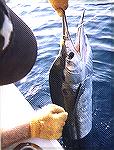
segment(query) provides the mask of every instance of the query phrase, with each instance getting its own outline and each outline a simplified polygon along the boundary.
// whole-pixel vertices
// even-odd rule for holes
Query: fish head
[[[67,40],[65,44],[66,44],[66,52],[67,54],[65,62],[67,62],[65,64],[65,68],[69,71],[75,73],[76,73],[76,74],[81,72],[83,67],[82,68],[82,63],[81,59],[80,54],[77,50],[73,44],[71,40]]]
[[[87,35],[85,33],[83,18],[84,18],[84,14],[85,10],[84,10],[80,20],[79,26],[78,26],[76,34],[76,39],[74,44],[73,42],[70,35],[68,30],[68,26],[66,25],[67,27],[65,35],[66,35],[65,42],[66,50],[66,54],[67,54],[65,67],[71,72],[78,74],[83,71],[81,70],[85,70],[86,65],[90,59],[91,53],[91,49],[90,45],[88,41]]]

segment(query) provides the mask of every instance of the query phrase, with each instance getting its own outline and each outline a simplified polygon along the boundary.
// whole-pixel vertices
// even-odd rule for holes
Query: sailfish
[[[80,139],[86,136],[90,131],[92,127],[92,77],[93,71],[92,56],[92,52],[88,38],[86,34],[85,33],[84,22],[84,18],[85,10],[84,10],[80,19],[79,24],[77,28],[76,39],[74,43],[73,42],[70,35],[68,28],[68,25],[66,16],[65,14],[62,18],[62,24],[63,28],[62,39],[61,49],[60,47],[59,53],[53,63],[50,69],[49,76],[50,93],[53,104],[54,103],[63,107],[68,113],[68,118],[65,126],[63,132],[63,140],[64,138],[72,140]]]

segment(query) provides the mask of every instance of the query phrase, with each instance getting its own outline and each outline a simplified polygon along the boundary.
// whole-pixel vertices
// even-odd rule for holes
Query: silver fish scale
[[[88,134],[92,127],[92,79],[91,74],[86,77],[84,81],[81,81],[80,75],[78,73],[77,75],[75,74],[70,73],[65,70],[65,80],[62,85],[62,89],[64,98],[64,102],[66,111],[69,113],[68,123],[70,127],[69,130],[72,130],[70,131],[68,131],[72,134],[73,131],[74,135],[74,137],[71,135],[71,136],[73,139],[82,138]],[[77,131],[77,132],[74,132],[74,128]]]
[[[92,127],[92,81],[91,77],[88,77],[82,84],[76,100],[74,113],[76,117],[75,121],[76,120],[77,128],[79,131],[79,135],[77,135],[81,138],[85,137],[90,131]]]

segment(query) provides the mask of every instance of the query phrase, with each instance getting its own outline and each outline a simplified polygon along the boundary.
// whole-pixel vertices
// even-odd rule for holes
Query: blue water
[[[114,95],[114,3],[112,3],[108,0],[102,1],[104,0],[95,0],[91,1],[83,0],[76,1],[72,0],[69,3],[69,7],[66,12],[69,25],[69,30],[71,34],[73,39],[75,40],[75,33],[83,7],[86,9],[85,18],[85,27],[91,46],[93,54],[93,66],[94,70],[93,79],[93,127],[89,141],[86,145],[88,145],[83,150],[114,150],[114,143],[111,141],[114,141],[114,103],[113,99]],[[51,7],[47,0],[25,0],[21,1],[17,0],[13,1],[13,0],[7,3],[13,10],[17,14],[26,22],[28,26],[32,29],[35,36],[38,44],[38,54],[36,62],[30,73],[24,78],[15,84],[20,90],[33,107],[35,110],[51,102],[49,90],[48,78],[49,74],[49,70],[54,60],[58,53],[59,49],[59,45],[62,31],[61,24],[61,18],[57,16],[57,15]]]

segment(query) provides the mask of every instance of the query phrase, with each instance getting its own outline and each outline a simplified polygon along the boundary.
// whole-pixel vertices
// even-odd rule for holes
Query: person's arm
[[[1,142],[2,148],[8,147],[9,146],[13,144],[22,140],[23,140],[27,139],[31,137],[30,126],[30,124],[28,123],[20,126],[18,126],[16,127],[6,131],[2,131],[1,136]]]
[[[2,131],[1,136],[1,142],[2,148],[8,147],[14,143],[33,137],[48,139],[59,139],[61,137],[62,133],[63,127],[67,118],[68,113],[61,107],[54,104],[48,104],[48,105],[43,107],[42,109],[35,112],[35,116],[33,116],[33,118],[30,122],[23,125],[18,126],[14,128],[10,129],[6,131]]]

